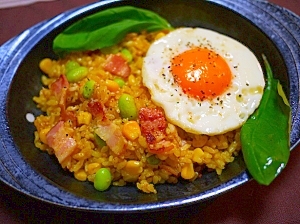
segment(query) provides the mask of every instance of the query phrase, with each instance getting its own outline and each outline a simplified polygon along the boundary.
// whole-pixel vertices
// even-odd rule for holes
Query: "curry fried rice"
[[[181,178],[192,181],[200,177],[203,169],[215,170],[219,175],[228,163],[232,162],[240,150],[240,130],[235,130],[224,134],[213,136],[191,134],[186,132],[167,121],[164,116],[163,110],[153,103],[147,88],[143,86],[141,70],[143,59],[151,43],[165,34],[164,32],[149,33],[143,32],[141,34],[133,33],[128,34],[121,43],[116,46],[107,49],[85,52],[76,52],[68,54],[64,58],[57,60],[46,58],[40,62],[40,68],[44,74],[41,79],[44,86],[40,91],[39,96],[35,96],[33,99],[37,106],[44,114],[37,117],[33,123],[36,127],[34,144],[40,149],[56,156],[62,167],[74,173],[75,178],[81,181],[94,181],[95,173],[101,168],[108,168],[112,176],[112,186],[123,186],[130,182],[136,183],[137,188],[146,193],[156,193],[155,184],[171,183],[175,184]],[[130,57],[126,59],[130,73],[126,75],[116,73],[105,66],[113,54],[126,58],[122,53],[124,49],[130,52]],[[139,116],[132,119],[121,116],[118,101],[123,93],[132,96]],[[87,71],[85,75],[78,80],[67,81],[65,77],[67,67],[69,62],[75,62]],[[92,93],[84,93],[85,84],[92,79],[93,82]],[[154,129],[159,131],[151,134]],[[118,83],[121,79],[125,83]]]

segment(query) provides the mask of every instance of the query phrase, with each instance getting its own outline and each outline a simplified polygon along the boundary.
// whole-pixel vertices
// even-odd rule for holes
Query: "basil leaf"
[[[290,107],[279,80],[273,78],[272,70],[265,56],[263,55],[264,62],[266,67],[267,79],[267,83],[259,108],[255,111],[241,128],[241,140],[243,156],[248,170],[255,180],[259,183],[265,185],[269,185],[283,169],[286,165],[288,161],[290,153],[290,128],[291,112]]]
[[[101,11],[86,17],[74,23],[57,36],[56,37],[53,42],[53,49],[55,53],[60,54],[75,51],[94,50],[115,45],[123,39],[128,32],[139,32],[143,30],[152,31],[171,29],[173,29],[168,22],[157,14],[151,11],[130,6],[122,6]]]

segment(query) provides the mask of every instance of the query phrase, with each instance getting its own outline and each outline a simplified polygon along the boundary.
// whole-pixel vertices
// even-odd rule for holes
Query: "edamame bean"
[[[149,156],[151,157],[147,157],[146,161],[151,165],[158,165],[160,163],[160,159],[159,159],[154,155]]]
[[[132,96],[128,94],[122,94],[118,101],[118,105],[120,110],[120,114],[122,118],[126,118],[130,120],[135,120],[137,117],[137,109],[134,100]]]
[[[102,139],[95,133],[94,134],[94,139],[97,146],[101,148],[104,146],[106,146],[106,142]]]
[[[94,90],[95,82],[94,80],[88,80],[83,87],[83,94],[84,98],[88,99],[89,98],[92,96]]]
[[[77,67],[71,70],[66,73],[67,80],[70,82],[77,82],[81,80],[85,77],[87,76],[88,70],[86,67],[80,66],[81,67]]]
[[[112,178],[111,174],[109,169],[105,168],[101,168],[96,172],[94,180],[94,186],[96,189],[100,191],[104,191],[108,189],[111,184]]]
[[[68,61],[65,66],[65,69],[66,73],[67,73],[73,69],[81,66],[80,65],[80,64],[75,61]]]
[[[115,81],[119,86],[121,88],[125,85],[125,81],[121,78],[116,78],[112,81]]]
[[[128,61],[126,62],[131,62],[133,58],[132,54],[131,53],[128,49],[125,48],[121,50],[121,55]]]

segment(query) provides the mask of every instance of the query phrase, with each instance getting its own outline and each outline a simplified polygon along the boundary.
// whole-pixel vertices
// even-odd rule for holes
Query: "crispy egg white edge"
[[[225,133],[238,128],[243,124],[259,105],[265,84],[264,76],[260,65],[254,54],[245,46],[239,42],[229,37],[210,30],[199,28],[180,28],[171,32],[153,43],[148,50],[146,57],[144,59],[142,72],[144,85],[149,89],[153,102],[164,109],[168,121],[191,133],[213,135]],[[227,62],[233,74],[232,84],[225,93],[219,96],[219,101],[216,99],[199,101],[183,93],[180,86],[176,83],[172,74],[168,72],[171,65],[171,59],[175,56],[193,47],[206,47],[221,55]],[[221,99],[224,102],[220,104]]]

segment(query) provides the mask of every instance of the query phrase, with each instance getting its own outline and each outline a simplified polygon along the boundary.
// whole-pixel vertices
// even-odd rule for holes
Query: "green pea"
[[[94,134],[94,139],[97,146],[101,148],[104,146],[106,146],[106,142],[102,139],[95,133]]]
[[[100,191],[104,191],[108,189],[111,184],[112,180],[112,177],[109,169],[105,168],[101,168],[96,172],[94,180],[94,186],[96,189]]]
[[[86,67],[80,66],[81,67],[77,67],[71,70],[66,73],[67,80],[70,82],[77,82],[81,80],[85,77],[87,76],[88,70]]]
[[[84,98],[88,99],[92,96],[94,89],[95,85],[95,81],[93,80],[88,80],[83,87],[83,94]]]
[[[119,86],[121,88],[125,85],[125,81],[121,78],[116,78],[112,81],[115,81]]]
[[[147,157],[146,161],[151,165],[158,165],[160,163],[160,159],[159,159],[154,155],[149,156],[151,157]]]
[[[137,109],[134,100],[132,96],[128,94],[122,94],[118,101],[118,106],[120,110],[120,114],[122,118],[126,118],[130,120],[135,120],[137,117]]]
[[[80,65],[78,62],[74,61],[68,61],[65,66],[66,73],[67,73],[73,69],[81,66]]]
[[[133,58],[132,54],[131,53],[128,49],[125,48],[121,50],[121,55],[129,62],[131,62]]]

